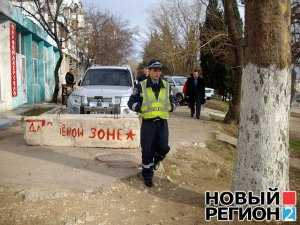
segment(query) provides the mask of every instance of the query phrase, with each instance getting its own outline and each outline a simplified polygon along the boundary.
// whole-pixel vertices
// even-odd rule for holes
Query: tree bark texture
[[[225,117],[224,122],[227,123],[232,123],[230,122],[238,123],[240,114],[240,100],[241,86],[242,66],[243,60],[241,40],[242,40],[242,34],[238,27],[237,19],[234,13],[234,4],[236,4],[236,0],[224,0],[225,21],[227,25],[228,29],[229,36],[233,46],[232,47],[234,54],[234,63],[232,66],[233,70],[232,79],[232,99],[229,105],[229,109]]]
[[[61,49],[59,49],[59,58],[56,64],[54,72],[55,84],[55,86],[53,94],[52,101],[53,103],[57,103],[58,99],[59,87],[59,69],[60,69],[63,58],[63,53]]]
[[[243,70],[242,82],[241,105],[241,111],[236,164],[234,169],[233,188],[235,190],[253,191],[256,193],[277,187],[280,191],[289,190],[289,156],[288,152],[289,144],[289,121],[291,78],[290,74],[291,70],[290,35],[290,4],[289,0],[263,0],[259,1],[251,0],[246,0],[246,29],[245,64]]]

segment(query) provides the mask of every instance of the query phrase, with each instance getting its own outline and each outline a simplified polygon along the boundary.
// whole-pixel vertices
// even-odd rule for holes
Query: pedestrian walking
[[[143,69],[143,74],[138,77],[137,80],[139,82],[143,81],[143,80],[147,79],[147,78],[149,75],[148,67],[146,65]]]
[[[158,169],[159,164],[166,156],[170,149],[168,142],[169,136],[168,125],[167,121],[169,114],[173,109],[173,105],[172,98],[170,94],[170,88],[169,83],[161,79],[161,71],[162,65],[160,61],[155,58],[148,63],[149,76],[135,87],[133,93],[130,97],[128,104],[129,108],[134,111],[140,113],[142,119],[141,132],[142,164],[142,175],[144,180],[144,184],[148,187],[153,187],[153,180],[154,170]]]
[[[191,117],[193,117],[195,113],[195,107],[196,109],[196,118],[200,120],[201,106],[201,105],[205,103],[205,85],[202,73],[203,72],[199,69],[194,69],[192,76],[188,78],[186,86],[186,96],[191,112]]]

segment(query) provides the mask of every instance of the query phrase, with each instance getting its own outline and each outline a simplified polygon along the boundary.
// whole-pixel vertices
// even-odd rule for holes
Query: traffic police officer
[[[169,114],[173,109],[172,97],[170,95],[170,87],[168,83],[160,78],[162,65],[159,60],[153,59],[148,63],[149,76],[138,84],[135,88],[128,102],[128,105],[130,109],[139,113],[142,117],[141,134],[142,162],[142,175],[144,179],[144,182],[147,187],[153,187],[153,180],[154,169],[157,169],[159,162],[163,160],[170,149],[168,142],[168,138],[169,134],[167,121]]]

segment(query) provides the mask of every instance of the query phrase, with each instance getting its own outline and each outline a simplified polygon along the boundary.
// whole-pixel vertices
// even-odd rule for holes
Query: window
[[[187,79],[188,78],[174,78],[174,83],[175,81],[176,86],[183,86]]]
[[[22,47],[21,34],[22,33],[18,32],[16,34],[16,53],[21,54],[22,54]]]
[[[38,62],[36,58],[34,58],[32,59],[33,65],[33,84],[38,84]]]
[[[123,69],[91,69],[89,70],[88,70],[82,83],[82,86],[89,85],[103,85],[122,86],[131,86],[132,84],[130,71]]]
[[[44,74],[45,82],[48,86],[50,84],[49,77],[49,56],[47,48],[46,47],[44,49],[43,60]]]
[[[38,58],[38,47],[36,42],[32,42],[32,58]]]

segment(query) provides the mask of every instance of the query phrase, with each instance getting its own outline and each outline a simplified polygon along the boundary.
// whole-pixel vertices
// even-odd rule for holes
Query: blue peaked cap
[[[161,70],[162,66],[162,65],[160,61],[156,59],[152,59],[148,64],[148,68],[150,69],[153,68],[160,68]]]

